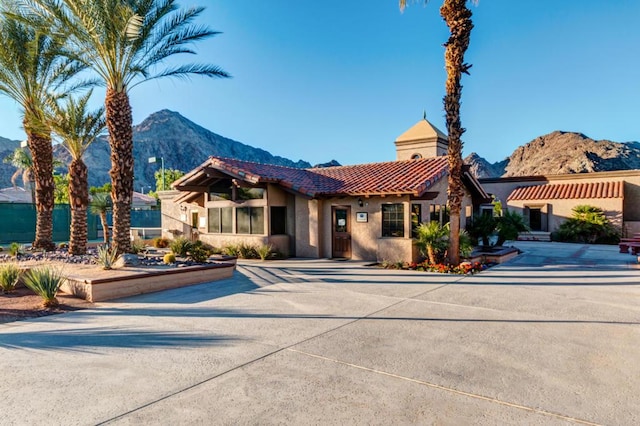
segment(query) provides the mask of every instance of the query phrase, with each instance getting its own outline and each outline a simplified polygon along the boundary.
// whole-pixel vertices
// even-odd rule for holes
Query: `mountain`
[[[470,165],[472,171],[479,177],[500,177],[579,173],[621,170],[640,169],[640,142],[629,142],[623,143],[606,140],[594,140],[581,133],[556,131],[545,135],[541,136],[522,146],[518,147],[507,159],[493,164],[474,153],[465,158],[465,162]]]
[[[160,169],[160,163],[148,163],[149,157],[163,157],[165,169],[177,169],[187,172],[202,163],[211,155],[236,158],[249,161],[301,168],[311,167],[310,163],[301,160],[295,161],[273,155],[268,152],[216,134],[192,122],[174,111],[162,110],[152,114],[141,123],[133,127],[134,153],[134,171],[135,175],[134,190],[147,192],[151,187],[155,188],[154,172]],[[85,153],[84,160],[89,170],[89,185],[100,186],[109,181],[110,151],[107,135],[96,140]],[[0,187],[10,186],[10,178],[16,168],[3,163],[0,167]],[[5,157],[18,146],[19,142],[0,138],[0,155]],[[54,148],[54,156],[62,160],[64,164],[70,164],[70,156],[63,146],[57,144]]]

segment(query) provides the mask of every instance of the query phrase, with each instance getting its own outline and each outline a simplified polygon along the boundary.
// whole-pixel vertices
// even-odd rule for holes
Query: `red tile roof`
[[[623,198],[623,192],[624,184],[621,180],[616,182],[569,183],[567,184],[549,184],[530,186],[518,187],[509,195],[508,200],[532,200],[555,199],[582,199],[605,198]]]
[[[181,184],[200,173],[204,173],[205,168],[210,167],[253,183],[264,182],[276,183],[311,197],[322,195],[372,195],[409,194],[420,196],[448,174],[447,157],[439,157],[423,159],[320,168],[301,169],[250,162],[227,158],[210,157],[209,160],[174,184],[178,190]]]

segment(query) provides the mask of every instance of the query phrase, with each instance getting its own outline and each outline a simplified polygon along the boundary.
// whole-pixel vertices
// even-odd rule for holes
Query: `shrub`
[[[260,258],[260,259],[264,261],[265,260],[271,255],[273,250],[273,246],[269,244],[265,244],[261,245],[256,248],[256,252]]]
[[[20,270],[15,263],[8,263],[6,264],[0,265],[0,286],[5,293],[9,293],[14,290],[18,281],[20,274]]]
[[[516,240],[519,233],[529,231],[529,227],[525,223],[524,217],[516,212],[505,210],[503,216],[496,218],[496,227],[498,234],[498,239],[496,243],[497,246],[502,246],[506,240]]]
[[[9,254],[14,257],[24,254],[24,247],[20,244],[16,242],[12,242],[9,246]]]
[[[230,256],[239,257],[240,257],[240,250],[238,245],[234,245],[233,244],[225,246],[222,249],[222,254]]]
[[[496,219],[490,214],[475,215],[466,228],[466,229],[471,238],[475,240],[481,239],[484,246],[490,246],[489,238],[494,232],[497,226]]]
[[[169,240],[165,238],[161,237],[156,237],[151,241],[151,245],[156,248],[165,248],[169,246]]]
[[[620,233],[609,221],[602,209],[593,206],[585,205],[578,205],[572,209],[574,215],[559,226],[557,233],[559,241],[587,243],[617,243],[620,237]]]
[[[472,239],[466,230],[462,229],[459,235],[459,249],[460,255],[464,258],[468,258],[471,254],[475,245]]]
[[[146,244],[143,240],[139,238],[135,238],[131,243],[131,253],[136,254],[138,254],[142,252],[146,249]]]
[[[239,255],[239,257],[245,259],[256,259],[259,257],[255,247],[249,244],[243,242],[238,245]]]
[[[102,246],[98,246],[97,250],[97,254],[96,261],[104,270],[109,270],[114,268],[114,264],[119,260],[121,256],[119,255],[116,247],[109,247],[107,244]]]
[[[62,275],[61,270],[45,266],[34,268],[25,273],[23,279],[26,286],[38,295],[42,297],[44,307],[54,307],[58,306],[58,301],[56,298],[57,293],[61,285],[65,279]]]
[[[167,264],[171,264],[176,262],[176,258],[174,254],[172,253],[168,253],[163,256],[163,263]]]
[[[186,257],[188,253],[192,246],[191,241],[184,237],[178,237],[170,242],[169,246],[172,252],[177,256]]]
[[[421,223],[416,230],[416,244],[422,255],[428,258],[429,262],[433,264],[437,263],[438,258],[441,257],[448,246],[448,239],[449,229],[448,224],[442,227],[437,221],[431,221],[427,223]]]
[[[200,263],[205,263],[210,255],[210,251],[201,245],[193,245],[188,254],[191,259],[195,262]]]

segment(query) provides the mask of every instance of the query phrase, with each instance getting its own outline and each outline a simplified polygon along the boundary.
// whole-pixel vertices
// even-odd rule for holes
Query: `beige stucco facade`
[[[488,179],[479,179],[487,193],[492,194],[508,208],[524,215],[526,207],[541,209],[548,228],[542,231],[554,232],[559,225],[572,215],[572,209],[579,205],[590,205],[601,208],[614,224],[620,228],[624,235],[629,235],[640,232],[640,170],[632,170],[630,171],[622,171],[526,177],[519,177]],[[509,195],[517,188],[527,186],[550,184],[576,184],[583,183],[616,182],[623,181],[623,196],[616,198],[576,198],[521,200],[508,200]]]

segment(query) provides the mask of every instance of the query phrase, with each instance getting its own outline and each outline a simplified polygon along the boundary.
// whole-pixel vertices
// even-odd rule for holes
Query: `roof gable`
[[[441,131],[433,125],[425,118],[421,120],[402,134],[396,139],[396,142],[404,142],[428,139],[440,138],[441,139],[448,140],[448,137]]]

